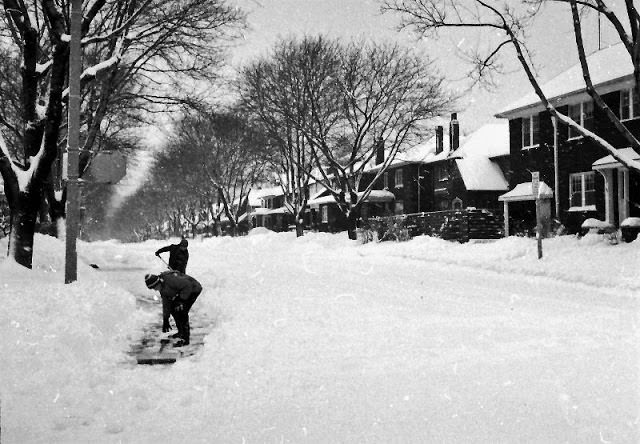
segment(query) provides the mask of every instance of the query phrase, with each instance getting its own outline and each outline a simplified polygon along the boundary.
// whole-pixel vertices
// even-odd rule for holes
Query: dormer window
[[[586,129],[591,130],[593,129],[593,103],[590,101],[568,106],[568,116],[578,124]],[[575,139],[583,136],[581,133],[570,125],[568,128],[568,139]]]
[[[630,89],[620,90],[620,111],[619,115],[621,120],[628,120],[636,118],[640,116],[640,94],[638,94],[638,90],[634,88],[628,88]]]
[[[535,147],[539,146],[540,140],[540,122],[538,113],[530,116],[523,118],[522,123],[522,147],[526,149]]]

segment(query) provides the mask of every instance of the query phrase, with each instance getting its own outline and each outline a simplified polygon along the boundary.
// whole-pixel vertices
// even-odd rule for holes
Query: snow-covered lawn
[[[0,260],[1,443],[107,443],[420,442],[541,442],[592,442],[631,443],[640,441],[640,350],[638,346],[640,243],[611,245],[597,236],[545,239],[543,260],[536,260],[536,241],[515,237],[487,243],[458,244],[422,236],[406,243],[359,244],[340,235],[313,233],[298,239],[291,233],[277,234],[255,229],[248,237],[192,240],[188,272],[201,281],[206,290],[193,307],[215,322],[199,354],[168,366],[137,366],[127,354],[131,343],[140,337],[143,326],[160,319],[160,307],[151,312],[135,304],[137,296],[150,296],[143,282],[144,273],[163,270],[153,253],[164,241],[125,245],[114,241],[79,244],[79,281],[64,286],[64,245],[56,239],[37,236],[33,271],[24,270],[6,260]],[[6,251],[6,240],[1,240],[0,251]]]

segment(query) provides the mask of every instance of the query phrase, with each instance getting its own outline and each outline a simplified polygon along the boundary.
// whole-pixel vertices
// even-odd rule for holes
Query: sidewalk
[[[162,333],[162,323],[160,322],[149,324],[143,327],[143,334],[140,341],[131,345],[129,353],[131,356],[135,357],[138,364],[170,364],[175,362],[179,358],[183,358],[195,355],[204,343],[204,339],[209,333],[214,326],[212,321],[202,313],[197,308],[190,311],[190,324],[191,328],[190,343],[188,346],[174,348],[173,344],[176,340],[169,337],[177,332],[175,325],[171,319],[172,329],[169,333]],[[156,307],[151,305],[160,305],[159,301],[153,302],[146,299],[139,302],[141,306],[148,306],[152,311],[162,307]]]

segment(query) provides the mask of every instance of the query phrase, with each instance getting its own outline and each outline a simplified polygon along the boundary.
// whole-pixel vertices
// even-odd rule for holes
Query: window
[[[523,118],[522,123],[522,148],[529,148],[538,146],[540,142],[540,132],[539,128],[540,122],[538,113],[531,116]]]
[[[403,170],[400,168],[398,168],[395,172],[395,176],[394,181],[396,189],[397,188],[403,187]]]
[[[396,201],[394,207],[394,213],[395,215],[399,215],[403,214],[404,210],[404,205],[403,201]]]
[[[628,89],[620,91],[620,111],[619,115],[621,120],[628,120],[636,118],[640,116],[640,95],[637,89],[633,88]]]
[[[570,208],[591,209],[595,209],[595,172],[584,172],[570,175]]]
[[[437,181],[446,181],[448,178],[447,172],[446,165],[439,165],[435,167],[435,177]]]
[[[328,207],[329,206],[325,205],[321,207],[321,222],[324,223],[328,223]]]
[[[593,129],[593,102],[583,102],[575,105],[569,105],[568,110],[568,117],[585,128],[591,130]],[[568,139],[574,139],[582,136],[576,129],[575,129],[570,126],[568,128]]]
[[[388,184],[389,180],[388,181],[389,177],[388,172],[385,172],[383,175],[383,187],[384,189],[388,189],[389,188]]]

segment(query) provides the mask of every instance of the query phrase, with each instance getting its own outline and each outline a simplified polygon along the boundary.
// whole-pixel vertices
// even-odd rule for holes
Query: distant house
[[[394,214],[406,214],[467,208],[472,207],[501,210],[496,197],[508,189],[508,183],[500,166],[505,163],[504,158],[508,156],[508,128],[506,124],[499,123],[485,125],[467,137],[461,137],[456,113],[451,116],[448,133],[445,134],[443,126],[437,126],[435,137],[426,142],[415,146],[397,155],[382,179],[373,187],[391,190],[395,196],[394,205]],[[375,172],[380,166],[373,166],[370,171]]]
[[[252,190],[249,196],[249,209],[245,217],[249,218],[251,227],[264,227],[274,231],[286,231],[291,223],[293,223],[293,217],[288,209],[285,205],[285,200],[284,191],[280,185],[268,187]]]
[[[371,193],[363,204],[359,216],[363,219],[391,215],[402,215],[476,207],[501,212],[503,207],[498,201],[498,196],[509,190],[502,166],[508,164],[509,147],[508,124],[501,122],[484,126],[466,138],[461,136],[456,114],[452,114],[447,134],[442,126],[437,127],[435,137],[397,154],[385,172],[376,182]],[[318,228],[323,231],[340,231],[346,229],[346,221],[329,192],[325,190],[309,200],[310,208],[318,213]],[[382,145],[376,156],[376,163],[366,169],[360,188],[364,189],[369,185],[381,168],[386,154]]]
[[[532,172],[538,172],[544,191],[544,211],[566,226],[570,232],[577,232],[585,218],[597,218],[617,226],[627,217],[640,215],[640,176],[624,167],[600,148],[565,125],[559,125],[555,131],[549,111],[545,110],[536,94],[531,92],[499,112],[496,117],[509,119],[510,150],[508,178],[510,191],[501,197],[512,220],[522,221],[530,229],[534,224],[534,202],[531,193]],[[624,46],[619,44],[594,53],[587,58],[594,85],[608,105],[634,134],[640,135],[640,97],[637,89],[633,88],[633,67]],[[543,91],[558,110],[602,137],[616,147],[625,149],[631,158],[640,158],[638,153],[633,152],[586,92],[580,64],[575,65],[541,86]]]

